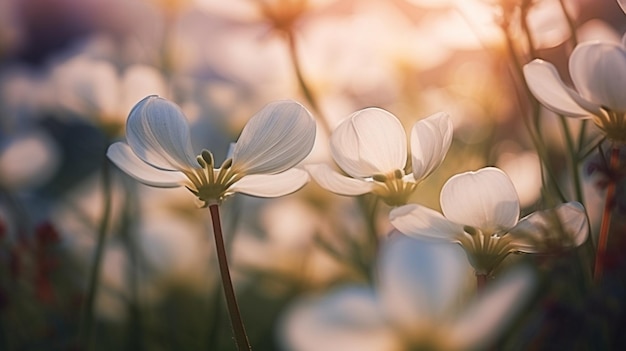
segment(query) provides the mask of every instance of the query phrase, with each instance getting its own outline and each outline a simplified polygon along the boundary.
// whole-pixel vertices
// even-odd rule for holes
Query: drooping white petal
[[[341,195],[352,196],[361,195],[372,191],[374,187],[374,183],[355,178],[347,177],[333,170],[332,168],[325,164],[317,164],[313,165],[305,165],[306,169],[320,186],[327,190]]]
[[[375,292],[371,288],[358,286],[340,288],[321,297],[311,297],[299,300],[287,309],[285,316],[279,325],[280,337],[285,350],[314,351],[335,351],[358,350],[369,351],[392,350],[399,350],[399,341],[396,334],[387,326],[378,306]]]
[[[309,180],[309,176],[306,171],[298,168],[293,168],[284,172],[276,174],[255,174],[247,175],[233,185],[229,191],[242,193],[253,196],[270,198],[283,196],[295,192],[306,184]]]
[[[174,103],[157,96],[148,96],[134,106],[129,115],[126,126],[126,133],[127,141],[135,154],[144,161],[158,168],[169,170],[183,170],[198,166],[191,144],[189,126],[181,109]]]
[[[277,101],[269,104],[251,118],[244,128],[233,150],[233,167],[243,170],[248,174],[266,174],[282,172],[293,167],[304,159],[310,152],[315,141],[316,125],[312,116],[303,106],[294,101]]]
[[[504,172],[494,167],[487,167],[474,172],[465,172],[451,177],[444,185],[441,192],[441,202],[442,210],[446,218],[456,223],[476,227],[488,231],[496,231],[513,227],[518,221],[520,209],[518,196],[512,182]]]
[[[589,112],[581,107],[572,96],[575,92],[565,85],[561,79],[555,67],[550,63],[540,59],[535,59],[524,66],[523,70],[527,85],[532,93],[538,101],[548,108],[559,114],[574,117],[586,117],[591,116]]]
[[[508,234],[513,238],[512,245],[514,245],[517,251],[529,253],[534,253],[539,252],[542,245],[547,240],[559,240],[558,244],[564,247],[574,247],[582,245],[588,237],[588,225],[587,218],[584,207],[579,202],[569,202],[560,205],[553,209],[535,212],[521,220]]]
[[[430,116],[416,123],[412,128],[410,141],[411,145],[413,176],[418,180],[424,179],[436,168],[442,163],[449,148],[452,140],[453,130],[453,125],[447,113],[440,112]]]
[[[392,209],[389,215],[390,221],[393,226],[405,235],[417,238],[428,239],[442,240],[450,242],[458,242],[459,237],[463,236],[463,228],[461,225],[451,222],[438,212],[420,205],[414,204],[409,204]]]
[[[403,169],[406,163],[407,153],[406,136],[405,131],[401,123],[393,114],[378,108],[367,108],[354,113],[340,124],[332,133],[330,142],[332,155],[337,164],[348,174],[356,178],[364,178],[379,174],[388,173],[398,169]]]
[[[185,183],[187,179],[181,172],[175,171],[168,171],[155,168],[138,158],[127,144],[121,142],[117,142],[109,146],[107,153],[107,157],[122,170],[137,180],[147,185],[165,188],[178,187]]]
[[[456,319],[454,324],[447,334],[451,349],[462,350],[473,349],[483,349],[491,344],[509,324],[517,313],[524,308],[536,287],[536,278],[534,273],[528,266],[521,266],[512,271],[506,272],[479,294],[477,299],[460,317]]]
[[[447,316],[454,304],[461,288],[466,282],[467,274],[470,270],[465,254],[459,245],[447,243],[437,243],[411,238],[397,232],[393,232],[382,244],[379,265],[379,289],[381,302],[391,324],[405,332],[419,339],[419,332],[428,333],[433,326],[439,326],[447,321]],[[426,338],[430,335],[421,335]]]
[[[620,45],[615,43],[595,42],[587,42],[577,46],[572,53],[569,62],[569,66],[573,82],[577,89],[584,98],[596,104],[607,107],[615,111],[626,112],[626,50]]]

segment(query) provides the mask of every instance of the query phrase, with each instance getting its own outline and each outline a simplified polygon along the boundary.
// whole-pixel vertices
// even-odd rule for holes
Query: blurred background
[[[146,95],[157,94],[180,104],[191,123],[194,149],[210,149],[220,163],[248,119],[270,101],[293,98],[307,106],[319,122],[315,149],[303,163],[333,163],[328,146],[329,131],[355,110],[375,105],[398,116],[407,130],[417,121],[441,110],[450,113],[455,127],[454,142],[443,165],[417,189],[411,200],[438,210],[441,185],[453,174],[490,165],[501,167],[514,181],[525,214],[556,204],[550,188],[542,185],[542,167],[524,122],[531,105],[518,70],[536,56],[554,63],[567,80],[567,57],[577,42],[596,39],[618,41],[626,30],[626,17],[614,0],[145,0],[0,0],[0,350],[86,350],[79,340],[95,261],[100,262],[93,314],[92,350],[234,350],[227,314],[222,299],[208,210],[200,209],[186,189],[155,189],[139,184],[105,160],[106,146],[124,138],[125,120],[132,106]],[[340,284],[370,281],[376,253],[367,233],[382,237],[392,229],[387,220],[389,208],[382,204],[372,210],[370,197],[349,198],[328,193],[312,182],[296,193],[279,199],[260,199],[237,195],[224,202],[222,213],[233,275],[249,337],[255,350],[280,350],[280,319],[290,303],[304,295],[323,292]],[[546,264],[539,258],[536,263],[559,278],[547,287],[538,311],[500,342],[509,349],[584,349],[609,334],[609,345],[620,345],[613,326],[625,323],[623,282],[582,294],[571,287],[584,280],[577,265],[588,246]],[[540,120],[550,162],[569,199],[575,199],[557,118],[543,109]],[[595,234],[602,210],[602,188],[585,177],[585,202]],[[623,260],[616,256],[612,267],[623,274]],[[96,257],[98,238],[103,238],[101,259]],[[585,136],[591,141],[597,133],[592,126]],[[574,131],[580,123],[569,121]]]

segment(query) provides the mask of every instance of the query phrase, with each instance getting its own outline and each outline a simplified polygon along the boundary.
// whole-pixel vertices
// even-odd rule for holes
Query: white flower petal
[[[576,247],[582,245],[588,237],[588,222],[584,207],[579,202],[569,202],[560,205],[553,209],[536,212],[522,219],[508,234],[514,239],[512,244],[516,247],[517,251],[529,253],[539,252],[540,247],[537,245],[548,239],[562,239],[558,242],[565,247]]]
[[[507,272],[478,295],[478,299],[462,314],[455,321],[453,326],[446,335],[452,349],[460,350],[475,349],[483,349],[489,346],[502,332],[512,320],[517,313],[524,307],[536,286],[536,278],[533,271],[526,266],[520,266],[514,270]]]
[[[548,108],[559,114],[574,117],[586,117],[591,116],[589,112],[581,107],[572,96],[576,92],[572,92],[570,88],[565,85],[561,79],[555,67],[550,63],[539,59],[535,59],[524,66],[523,70],[527,85],[536,99]]]
[[[344,176],[334,170],[326,164],[305,165],[306,169],[320,186],[327,190],[341,195],[352,196],[361,195],[372,191],[374,187],[374,183]]]
[[[460,237],[464,234],[462,225],[451,222],[438,212],[420,205],[414,204],[409,204],[392,209],[389,215],[390,221],[393,226],[401,232],[406,235],[417,238],[424,238],[449,241],[450,242],[458,242]]]
[[[181,109],[175,104],[157,96],[148,96],[136,104],[131,111],[127,120],[126,131],[127,141],[135,154],[144,161],[158,168],[169,170],[183,170],[198,167],[191,144],[189,126]]]
[[[279,173],[293,167],[304,159],[311,151],[315,140],[316,130],[316,124],[310,113],[300,104],[294,101],[277,101],[269,104],[251,118],[244,128],[233,150],[233,167],[243,170],[247,174],[256,174]]]
[[[229,191],[242,193],[253,196],[270,198],[283,196],[295,192],[305,185],[309,180],[309,174],[304,170],[296,168],[292,168],[284,172],[276,174],[254,174],[245,176],[231,187]]]
[[[424,179],[436,168],[442,163],[451,144],[453,132],[453,125],[447,113],[440,112],[430,116],[416,123],[412,128],[410,141],[411,145],[413,176],[418,180]]]
[[[332,133],[330,142],[332,155],[339,166],[348,174],[356,178],[364,178],[379,174],[388,173],[398,169],[403,169],[406,163],[407,153],[406,136],[405,131],[401,123],[393,114],[378,108],[367,108],[354,113],[340,124]]]
[[[598,105],[605,106],[615,111],[626,112],[626,50],[620,45],[615,43],[593,42],[588,42],[579,45],[575,48],[570,57],[569,66],[573,82],[577,89],[583,97]]]
[[[107,157],[122,170],[137,180],[147,185],[165,188],[178,187],[185,183],[187,179],[182,173],[175,171],[171,171],[161,170],[153,167],[138,158],[127,144],[121,142],[117,142],[109,146],[107,153]]]
[[[334,351],[357,350],[369,351],[392,350],[399,350],[398,339],[381,315],[374,290],[366,287],[355,286],[341,288],[321,297],[311,297],[299,300],[289,308],[279,327],[283,344],[283,349],[303,351]]]
[[[397,232],[393,232],[382,244],[378,266],[379,270],[379,289],[381,301],[388,318],[392,325],[411,335],[427,339],[428,335],[415,335],[421,331],[426,332],[432,331],[431,326],[440,326],[447,321],[448,314],[455,303],[461,288],[466,282],[467,274],[470,270],[465,254],[459,245],[447,243],[436,243],[410,238]]]
[[[488,231],[496,231],[513,227],[518,222],[520,207],[517,193],[511,181],[505,173],[498,168],[488,167],[474,172],[465,172],[451,177],[444,185],[441,192],[441,205],[445,217],[456,223],[476,227]]]

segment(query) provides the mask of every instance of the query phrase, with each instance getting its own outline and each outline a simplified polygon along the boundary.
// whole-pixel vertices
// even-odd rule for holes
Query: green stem
[[[619,166],[619,158],[620,150],[618,145],[614,144],[611,151],[609,169],[609,177],[601,224],[595,260],[594,271],[594,279],[598,282],[602,276],[604,268],[604,263],[610,228],[611,216],[615,198],[616,183],[615,178],[613,175],[617,170]]]
[[[126,249],[129,260],[128,279],[130,294],[128,302],[128,310],[129,316],[127,341],[128,349],[137,351],[145,349],[143,342],[143,330],[142,311],[140,301],[140,279],[142,254],[136,237],[132,235],[131,230],[133,224],[133,220],[140,220],[136,202],[136,195],[127,183],[125,189],[127,194],[121,223],[120,234]]]
[[[371,268],[375,265],[374,260],[376,259],[379,246],[379,241],[377,229],[377,220],[376,215],[379,199],[377,196],[362,195],[357,197],[357,201],[365,222],[367,234],[367,242],[364,248],[365,252],[361,253],[362,266],[366,267],[370,270],[366,273],[370,280],[373,281],[372,272]]]
[[[209,208],[211,216],[213,228],[217,254],[219,269],[226,300],[234,335],[235,342],[238,350],[240,351],[244,350],[249,351],[251,347],[248,340],[237,302],[229,270],[220,217],[218,204],[210,204]]]
[[[542,181],[545,189],[546,183],[544,173],[547,173],[550,182],[562,202],[566,202],[566,199],[559,186],[558,180],[553,170],[548,161],[549,157],[547,150],[541,139],[540,125],[539,118],[540,106],[538,102],[534,97],[525,83],[521,64],[511,37],[507,28],[501,27],[505,37],[508,51],[513,62],[514,72],[513,71],[514,80],[518,81],[524,88],[525,95],[528,97],[532,110],[531,117],[532,125],[526,118],[522,118],[525,127],[531,139],[543,166],[541,170],[542,174]],[[519,106],[523,106],[521,92],[516,89]]]
[[[330,135],[331,129],[326,120],[312,91],[305,80],[297,53],[297,48],[295,34],[291,31],[287,31],[285,34],[287,38],[289,53],[292,64],[301,90],[313,111],[319,118],[317,118],[320,123],[327,134]]]
[[[111,211],[111,185],[109,167],[109,162],[105,155],[102,167],[102,189],[104,200],[102,217],[99,225],[95,250],[89,278],[86,301],[83,307],[81,329],[81,333],[79,341],[85,350],[90,350],[94,320],[94,312],[95,298],[98,292],[100,271],[104,250],[106,235],[108,228]]]
[[[565,138],[568,151],[569,160],[571,164],[572,178],[574,185],[576,200],[581,203],[584,203],[584,198],[582,189],[582,185],[580,177],[578,168],[579,164],[579,160],[577,156],[578,152],[575,145],[566,117],[559,115],[559,119],[563,132]]]

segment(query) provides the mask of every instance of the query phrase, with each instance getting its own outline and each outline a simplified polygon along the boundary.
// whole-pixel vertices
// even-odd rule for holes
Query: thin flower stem
[[[318,116],[317,120],[320,122],[325,132],[329,135],[331,131],[327,121],[323,114],[315,97],[312,91],[309,87],[304,77],[297,53],[297,48],[295,34],[290,30],[285,33],[287,39],[290,58],[301,90],[316,116]]]
[[[584,198],[582,190],[582,186],[578,168],[579,168],[579,160],[577,156],[578,152],[575,145],[566,117],[562,116],[559,116],[559,120],[561,124],[565,138],[568,151],[568,155],[572,174],[572,178],[574,185],[576,200],[581,203],[584,203]]]
[[[85,350],[90,350],[94,320],[94,311],[95,299],[99,286],[99,279],[106,235],[108,228],[111,211],[111,185],[109,167],[109,162],[105,155],[102,167],[102,190],[104,199],[102,216],[98,230],[95,250],[89,278],[86,301],[83,307],[81,329],[81,333],[79,341]]]
[[[529,117],[530,121],[526,118],[522,118],[525,127],[531,139],[543,166],[541,169],[542,181],[545,189],[546,187],[545,172],[551,184],[562,202],[566,202],[566,199],[560,187],[556,176],[548,161],[549,156],[544,143],[542,141],[541,129],[539,126],[539,120],[540,106],[538,102],[533,96],[525,83],[521,63],[514,44],[508,29],[505,26],[501,27],[506,41],[507,47],[510,57],[513,62],[513,73],[512,71],[513,80],[520,83],[514,86],[523,86],[524,94],[528,97],[532,110]],[[519,89],[516,89],[516,97],[521,109],[524,107],[522,93]]]
[[[241,351],[245,350],[247,351],[252,350],[248,340],[237,302],[229,270],[225,246],[223,236],[218,204],[210,204],[209,208],[211,216],[213,228],[220,274],[230,317],[234,335],[235,342],[238,350]]]
[[[476,274],[476,283],[477,281],[476,290],[479,295],[484,289],[487,283],[487,274],[477,273]]]
[[[604,269],[604,262],[610,228],[611,216],[613,208],[616,186],[615,178],[611,175],[619,168],[619,159],[620,149],[618,145],[614,144],[611,151],[609,169],[609,177],[601,224],[595,260],[594,271],[594,278],[596,282],[601,279]]]
[[[364,254],[366,254],[366,259],[371,259],[375,257],[378,250],[379,242],[377,228],[377,218],[376,214],[378,205],[379,197],[370,197],[363,195],[356,198],[363,216],[368,236],[367,250],[370,250]]]

